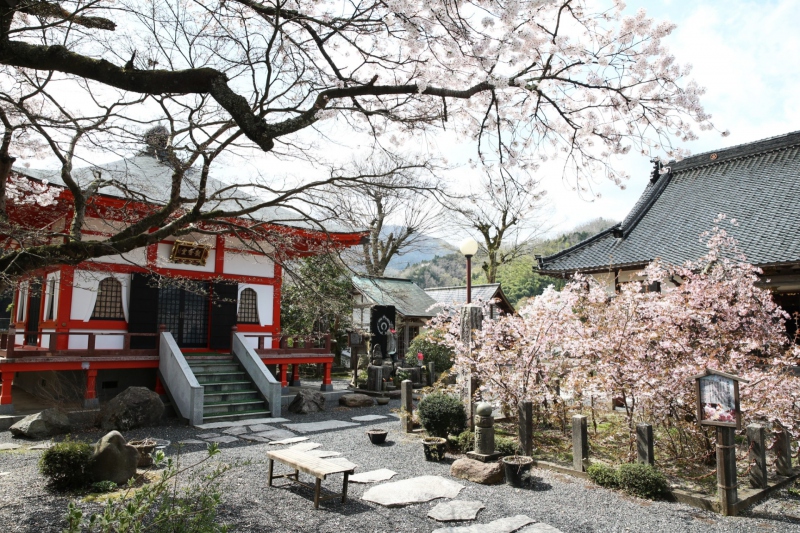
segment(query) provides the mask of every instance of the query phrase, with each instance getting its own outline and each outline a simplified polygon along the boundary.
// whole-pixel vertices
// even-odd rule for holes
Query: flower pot
[[[130,441],[128,444],[136,448],[139,453],[139,459],[136,467],[147,467],[152,465],[153,463],[152,453],[156,447],[157,443],[154,439],[151,439],[147,439]]]
[[[376,445],[384,443],[386,439],[388,433],[386,430],[378,429],[371,429],[366,432],[372,444]]]
[[[387,405],[389,402],[390,398],[381,396],[382,397],[377,397],[376,400],[378,405]]]
[[[438,462],[444,459],[447,445],[447,439],[436,437],[423,438],[423,446],[425,457],[427,461],[434,461]]]
[[[502,458],[502,462],[504,466],[506,483],[514,487],[521,487],[526,483],[529,478],[529,474],[533,461],[532,457],[524,456],[507,456]]]

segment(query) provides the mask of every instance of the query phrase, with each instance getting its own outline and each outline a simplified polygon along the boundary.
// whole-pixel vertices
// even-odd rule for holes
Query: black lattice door
[[[193,282],[186,287],[167,286],[160,288],[159,295],[158,323],[166,326],[167,330],[171,332],[179,347],[190,348],[204,348],[208,346],[208,284],[204,282]]]

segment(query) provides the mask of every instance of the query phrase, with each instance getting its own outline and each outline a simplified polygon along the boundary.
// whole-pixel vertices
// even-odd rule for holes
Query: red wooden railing
[[[7,358],[31,356],[90,356],[114,356],[131,355],[154,356],[158,354],[159,333],[83,332],[16,331],[15,328],[9,328],[8,332],[0,333],[0,355]],[[58,336],[87,336],[87,347],[76,349],[58,349]],[[123,348],[96,348],[97,337],[112,336],[123,337]],[[37,344],[42,344],[42,336],[49,335],[48,346],[34,346],[16,345],[14,341],[15,337],[21,334],[25,339],[33,335],[37,335]],[[155,337],[155,348],[130,348],[132,337]]]

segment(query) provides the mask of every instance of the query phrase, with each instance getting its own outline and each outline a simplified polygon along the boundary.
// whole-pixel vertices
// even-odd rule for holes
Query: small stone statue
[[[475,446],[474,450],[477,454],[488,455],[492,455],[495,450],[494,427],[494,420],[492,416],[493,407],[487,402],[482,402],[476,405],[475,428]]]

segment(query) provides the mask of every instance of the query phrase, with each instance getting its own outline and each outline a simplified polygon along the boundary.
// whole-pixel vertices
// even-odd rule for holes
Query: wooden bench
[[[354,467],[343,466],[297,450],[286,449],[267,452],[268,460],[268,486],[273,487],[273,479],[284,478],[314,490],[314,508],[318,509],[320,501],[328,500],[340,497],[343,504],[346,500],[349,475],[354,472]],[[321,483],[329,474],[344,473],[343,488],[341,493],[330,496],[321,497]],[[273,475],[273,469],[274,460],[295,469],[293,474]],[[301,471],[317,478],[314,486],[300,481],[299,476]]]

